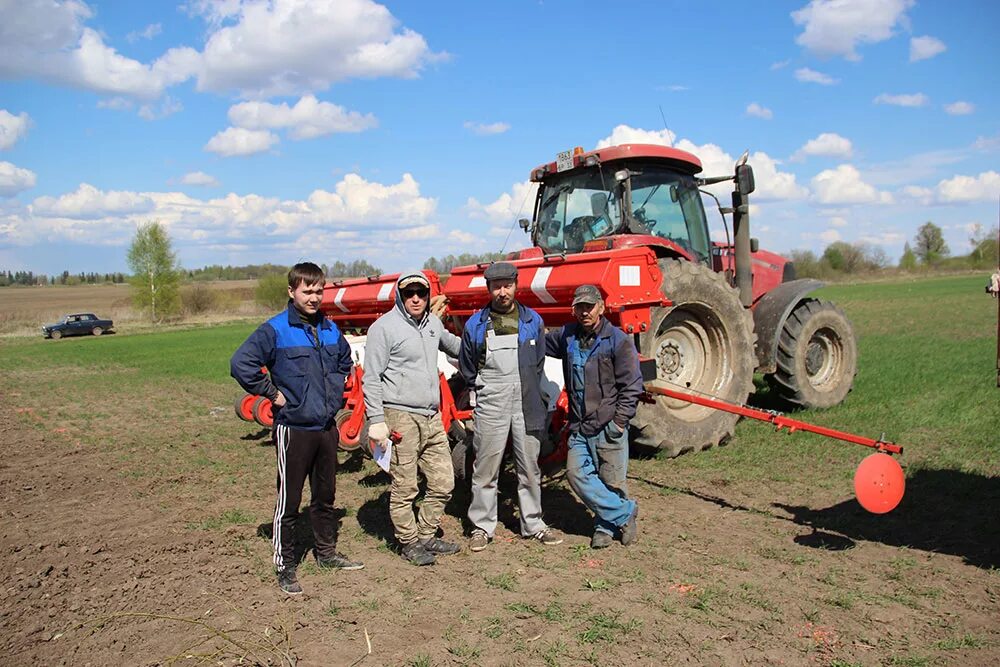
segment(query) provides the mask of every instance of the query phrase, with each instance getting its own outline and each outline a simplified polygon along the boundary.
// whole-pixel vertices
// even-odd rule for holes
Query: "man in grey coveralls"
[[[498,480],[503,457],[509,435],[512,442],[517,475],[521,535],[549,545],[557,545],[563,541],[560,535],[548,527],[542,519],[539,456],[540,440],[547,425],[547,404],[540,387],[545,357],[545,331],[543,322],[537,312],[515,301],[517,270],[513,264],[501,262],[492,264],[483,272],[491,297],[490,304],[469,318],[464,330],[460,358],[460,372],[475,398],[473,451],[472,498],[467,517],[474,526],[469,549],[476,552],[486,548],[497,526]]]

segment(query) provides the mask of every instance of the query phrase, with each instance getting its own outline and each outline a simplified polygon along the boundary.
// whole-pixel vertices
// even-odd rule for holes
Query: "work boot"
[[[297,580],[295,568],[288,567],[277,571],[277,577],[279,588],[288,595],[299,595],[303,593],[303,589]]]
[[[553,529],[547,526],[546,528],[533,535],[532,539],[536,540],[547,546],[555,546],[563,543],[563,536]]]
[[[339,552],[334,552],[332,556],[326,557],[321,557],[317,556],[316,560],[319,567],[325,569],[335,569],[347,571],[364,569],[364,564],[360,562],[351,560]]]
[[[433,537],[419,540],[425,551],[436,556],[439,555],[452,555],[460,552],[461,548],[458,544],[445,541],[436,537]]]
[[[635,508],[629,519],[621,528],[621,542],[623,546],[628,546],[636,541],[637,537],[637,530],[638,504],[637,502]]]
[[[485,550],[489,542],[489,537],[486,532],[480,529],[475,529],[472,534],[469,545],[470,550],[473,552],[477,552]]]
[[[597,530],[592,536],[590,545],[592,549],[601,549],[609,547],[613,541],[613,536],[608,532]]]
[[[431,565],[436,562],[436,558],[434,554],[427,551],[422,544],[418,540],[402,546],[401,553],[402,557],[413,565],[422,566]]]

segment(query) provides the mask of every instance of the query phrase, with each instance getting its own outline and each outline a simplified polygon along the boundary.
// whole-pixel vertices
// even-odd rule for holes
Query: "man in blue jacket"
[[[333,322],[326,319],[320,311],[325,279],[322,269],[316,264],[305,262],[294,265],[288,275],[289,302],[286,309],[257,328],[231,358],[231,374],[248,393],[264,396],[272,400],[274,420],[273,440],[277,457],[277,499],[273,522],[273,559],[280,589],[289,594],[302,594],[302,589],[296,577],[294,534],[304,480],[308,475],[311,489],[310,517],[315,540],[315,555],[319,567],[355,570],[363,568],[362,563],[352,561],[336,551],[335,479],[339,438],[334,416],[342,406],[345,380],[353,365],[350,347]]]
[[[620,534],[622,544],[627,546],[637,539],[638,502],[628,498],[625,486],[627,468],[629,422],[635,415],[640,395],[643,389],[637,353],[631,338],[603,317],[604,303],[598,288],[593,285],[582,285],[575,290],[572,306],[576,322],[546,335],[547,355],[562,359],[565,383],[570,405],[570,433],[567,458],[567,477],[573,490],[595,515],[595,529],[590,546],[596,549],[609,547],[616,533]]]
[[[540,442],[547,425],[547,402],[542,394],[541,385],[545,355],[544,325],[537,312],[515,301],[517,270],[513,264],[502,262],[491,264],[483,273],[492,299],[487,306],[469,318],[464,329],[460,358],[460,372],[475,399],[473,448],[472,497],[467,516],[474,527],[470,542],[470,551],[484,551],[497,526],[497,486],[503,456],[509,435],[512,443],[517,476],[521,535],[549,545],[558,545],[564,540],[542,520],[539,456]]]

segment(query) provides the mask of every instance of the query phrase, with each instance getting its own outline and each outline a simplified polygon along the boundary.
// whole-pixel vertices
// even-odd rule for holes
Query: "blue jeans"
[[[612,422],[594,436],[584,436],[578,433],[572,433],[568,443],[567,466],[567,477],[573,491],[595,515],[595,530],[612,534],[626,523],[636,509],[636,501],[628,499],[625,485],[628,457],[628,425],[619,435],[617,426]]]

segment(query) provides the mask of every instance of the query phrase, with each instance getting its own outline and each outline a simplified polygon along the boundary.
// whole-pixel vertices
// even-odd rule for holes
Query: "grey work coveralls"
[[[497,524],[498,480],[503,455],[509,433],[511,437],[517,472],[521,535],[528,537],[545,530],[547,526],[542,520],[539,457],[540,445],[540,430],[526,430],[525,408],[532,412],[527,422],[536,424],[545,422],[545,404],[541,401],[532,401],[538,405],[522,406],[521,374],[519,368],[519,334],[495,335],[491,327],[485,331],[485,360],[476,377],[473,446],[475,454],[472,477],[472,499],[468,512],[471,523],[492,537]],[[531,338],[527,345],[536,346],[536,338]]]

